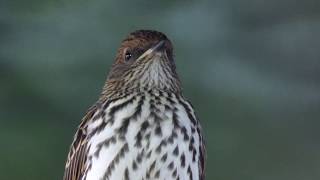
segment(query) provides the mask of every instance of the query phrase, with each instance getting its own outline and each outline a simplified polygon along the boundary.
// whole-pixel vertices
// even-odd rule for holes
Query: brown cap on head
[[[162,33],[157,31],[151,30],[138,30],[136,31],[135,31],[129,34],[125,40],[124,41],[128,40],[137,39],[154,40],[159,40],[157,41],[164,40],[168,40],[168,39],[165,34]]]

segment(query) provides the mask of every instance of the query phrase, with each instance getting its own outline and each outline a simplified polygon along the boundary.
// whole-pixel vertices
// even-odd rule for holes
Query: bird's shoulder
[[[64,178],[62,179],[67,180],[76,180],[81,179],[85,171],[87,159],[87,153],[88,149],[89,149],[87,145],[88,143],[88,138],[87,127],[92,118],[99,108],[99,103],[96,103],[96,104],[89,108],[84,117],[82,118],[81,123],[78,128],[73,141],[70,148],[67,160],[65,167]]]
[[[96,127],[94,122],[101,121],[105,115],[105,109],[107,109],[112,102],[125,98],[127,94],[124,95],[120,95],[113,97],[109,97],[103,96],[105,97],[99,99],[95,104],[88,109],[85,115],[82,119],[80,124],[74,136],[74,138],[69,151],[65,167],[64,180],[76,180],[81,179],[84,175],[86,170],[88,157],[89,145],[89,141],[91,136],[102,128]],[[102,122],[103,125],[106,122]]]

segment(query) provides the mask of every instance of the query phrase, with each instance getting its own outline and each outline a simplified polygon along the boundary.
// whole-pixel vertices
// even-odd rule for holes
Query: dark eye
[[[132,55],[128,50],[125,54],[125,61],[129,61],[131,59]]]

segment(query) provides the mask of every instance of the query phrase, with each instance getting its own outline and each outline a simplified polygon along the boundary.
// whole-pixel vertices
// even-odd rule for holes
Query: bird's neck
[[[162,88],[156,87],[140,86],[136,85],[128,86],[123,86],[114,84],[114,82],[108,82],[107,80],[107,82],[103,89],[99,100],[102,101],[104,101],[108,99],[112,99],[120,97],[125,95],[132,94],[137,94],[146,92],[161,93],[167,93],[174,94],[178,95],[183,93],[182,92],[180,88]]]

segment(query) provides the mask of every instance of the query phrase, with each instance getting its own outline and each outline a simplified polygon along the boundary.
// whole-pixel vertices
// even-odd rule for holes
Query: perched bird
[[[96,104],[90,108],[84,117],[74,137],[65,167],[64,180],[149,180],[153,179],[196,180],[204,180],[205,149],[200,124],[191,105],[183,96],[180,82],[177,74],[174,60],[172,43],[163,33],[150,30],[138,30],[130,34],[122,42],[100,97]]]

